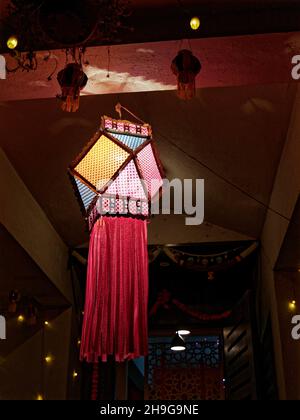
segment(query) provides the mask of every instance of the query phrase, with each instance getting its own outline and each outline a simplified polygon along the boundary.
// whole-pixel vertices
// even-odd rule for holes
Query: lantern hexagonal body
[[[119,121],[103,116],[101,129],[95,135],[71,166],[70,171],[77,197],[78,197],[84,214],[89,220],[91,228],[97,217],[105,214],[136,217],[148,217],[150,213],[150,203],[158,194],[163,184],[163,172],[153,141],[151,127],[147,125],[140,126],[126,121]]]

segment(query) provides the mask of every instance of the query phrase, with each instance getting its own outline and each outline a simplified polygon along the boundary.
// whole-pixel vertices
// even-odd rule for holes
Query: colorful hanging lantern
[[[57,78],[62,90],[62,94],[58,98],[62,100],[62,110],[69,112],[75,112],[79,109],[80,93],[84,88],[87,85],[88,79],[87,75],[84,72],[81,65],[77,63],[70,63],[63,70],[59,72]]]
[[[187,50],[183,50],[178,53],[177,57],[173,60],[171,68],[173,72],[177,77],[178,85],[178,96],[182,99],[187,100],[191,99],[195,96],[196,92],[196,77],[200,72],[202,67],[200,61],[193,55],[191,51]]]
[[[105,362],[109,356],[113,356],[119,362],[147,355],[148,349],[147,309],[148,305],[148,269],[147,226],[152,200],[159,197],[163,182],[163,173],[153,141],[151,127],[147,125],[137,125],[128,121],[115,120],[103,116],[101,128],[84,150],[70,167],[70,175],[83,212],[87,220],[91,234],[89,254],[86,299],[81,347],[81,358],[92,363],[97,363],[99,358]]]

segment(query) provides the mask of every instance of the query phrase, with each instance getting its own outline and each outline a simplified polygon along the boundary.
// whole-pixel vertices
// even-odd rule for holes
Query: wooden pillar
[[[128,362],[123,362],[125,363],[117,363],[116,366],[116,379],[115,394],[115,398],[117,401],[119,400],[123,401],[128,400]]]

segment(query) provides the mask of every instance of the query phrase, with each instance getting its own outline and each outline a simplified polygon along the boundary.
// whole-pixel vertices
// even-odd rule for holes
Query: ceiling
[[[108,57],[108,47],[89,47],[84,55],[86,63],[84,70],[89,79],[88,83],[81,95],[96,95],[121,93],[172,90],[176,90],[176,78],[170,68],[172,61],[180,49],[191,47],[194,55],[201,61],[202,69],[196,80],[197,88],[255,85],[261,85],[275,83],[287,83],[291,81],[292,57],[300,52],[300,33],[281,33],[250,36],[242,36],[219,38],[201,38],[190,41],[170,41],[123,45],[117,45],[110,47]],[[34,71],[27,71],[7,72],[6,80],[0,80],[0,101],[53,98],[61,91],[57,79],[57,73],[65,67],[66,57],[64,50],[53,50],[49,59],[49,52],[38,52],[38,68]],[[6,55],[8,69],[14,69],[16,65],[15,61],[10,56]],[[53,78],[48,81],[50,74]]]
[[[189,13],[184,12],[177,0],[132,0],[134,12],[127,22],[136,29],[122,33],[115,43],[120,44],[181,39],[197,37],[202,39],[193,41],[193,49],[204,65],[196,98],[188,103],[178,100],[174,88],[174,79],[170,71],[170,62],[178,50],[179,42],[172,46],[144,45],[112,49],[111,78],[108,91],[103,92],[98,89],[107,86],[107,47],[101,50],[88,49],[89,60],[94,67],[89,87],[91,96],[82,96],[79,113],[73,114],[62,113],[55,97],[57,90],[56,80],[44,86],[52,63],[39,66],[37,72],[16,74],[1,85],[0,100],[0,144],[18,173],[68,247],[76,247],[89,241],[86,227],[67,175],[67,168],[98,128],[101,114],[114,114],[115,104],[120,101],[143,119],[152,124],[159,151],[168,178],[192,179],[205,178],[205,222],[224,229],[223,241],[231,240],[230,232],[235,232],[246,238],[260,238],[266,214],[265,207],[269,202],[275,175],[286,137],[296,86],[290,83],[290,50],[286,48],[292,34],[275,34],[271,36],[222,38],[217,40],[203,38],[238,35],[298,31],[300,24],[300,4],[298,0],[253,0],[235,1],[180,0],[194,14],[201,16],[202,24],[200,32],[192,33],[188,26]],[[1,266],[0,271],[2,297],[6,296],[11,287],[18,287],[24,294],[33,295],[44,304],[63,306],[66,301],[4,229],[0,227]],[[186,227],[182,221],[174,228],[173,219],[167,216],[158,216],[155,220],[170,221],[164,243],[174,243],[174,236],[183,243],[193,236],[193,242],[203,242],[200,229]],[[164,223],[154,223],[149,226],[150,237],[157,238]],[[139,47],[144,48],[143,58],[135,59]],[[297,48],[300,44],[297,36],[292,40]],[[0,0],[0,14],[3,7],[5,0]]]
[[[253,287],[253,273],[257,258],[256,252],[246,259],[241,263],[220,271],[214,273],[214,281],[208,280],[207,272],[198,270],[194,268],[185,266],[181,267],[162,252],[149,266],[149,307],[152,309],[159,300],[160,294],[166,292],[170,294],[170,298],[167,305],[163,305],[149,318],[150,328],[156,330],[162,327],[174,330],[174,325],[179,324],[188,326],[195,330],[196,325],[201,325],[201,321],[191,318],[182,312],[172,303],[173,299],[198,311],[206,313],[222,313],[229,309],[231,310],[242,298],[247,291]],[[240,248],[245,249],[250,246],[248,242],[233,242],[230,244],[206,244],[175,248],[193,255],[227,252],[230,249]],[[224,327],[224,320],[216,322],[210,323],[210,326],[215,326]],[[208,322],[203,322],[206,326]],[[182,281],[183,277],[186,281]]]
[[[39,268],[23,249],[12,237],[0,223],[0,269],[1,289],[0,293],[1,303],[1,309],[6,308],[6,303],[8,299],[8,295],[11,290],[15,289],[19,290],[23,299],[33,299],[43,307],[54,308],[60,307],[65,308],[68,304],[64,297]]]
[[[205,178],[205,221],[254,238],[259,238],[265,217],[265,208],[259,202],[268,204],[274,178],[288,129],[289,117],[293,103],[295,85],[280,84],[203,89],[198,91],[196,99],[186,103],[177,99],[175,92],[154,92],[82,97],[79,113],[67,114],[61,111],[56,100],[49,99],[1,103],[0,112],[0,144],[23,180],[65,242],[70,246],[77,246],[88,240],[84,222],[67,176],[67,168],[98,128],[101,114],[114,114],[114,106],[120,101],[143,119],[151,123],[168,179],[192,179]],[[238,187],[230,186],[223,178]],[[245,195],[239,189],[245,190]],[[247,195],[255,197],[256,201]]]
[[[134,30],[120,30],[116,37],[109,43],[116,44],[157,41],[198,37],[211,37],[266,33],[286,32],[299,30],[300,12],[299,0],[217,0],[213,1],[203,0],[132,0],[132,14],[124,21],[125,25]],[[190,31],[189,20],[194,15],[200,16],[202,23],[200,31]],[[38,50],[50,48],[45,39],[42,46],[39,39],[35,39],[34,44],[39,45]],[[0,5],[0,11],[2,15],[9,0],[1,0]],[[92,45],[100,45],[106,43],[101,38],[91,42]],[[4,38],[8,35],[9,31],[4,22]]]

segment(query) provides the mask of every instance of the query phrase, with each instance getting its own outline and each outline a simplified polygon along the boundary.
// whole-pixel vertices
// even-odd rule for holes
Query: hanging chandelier
[[[136,124],[132,122],[103,117],[100,129],[70,167],[70,176],[77,196],[91,233],[88,266],[86,298],[81,346],[81,359],[90,362],[106,361],[111,355],[119,362],[145,356],[148,350],[148,265],[147,226],[150,215],[151,201],[159,198],[163,182],[163,171],[156,151],[151,128],[148,124]]]
[[[130,15],[130,2],[126,0],[74,0],[70,1],[54,0],[11,0],[3,13],[4,17],[1,19],[2,35],[8,39],[13,35],[17,37],[20,50],[33,52],[34,51],[59,48],[81,47],[86,46],[91,43],[104,42],[112,42],[116,36],[120,31],[129,29],[124,24],[124,19]]]
[[[66,50],[67,62],[65,67],[58,74],[57,79],[62,91],[57,97],[62,100],[62,110],[69,112],[76,112],[79,108],[80,93],[89,81],[83,69],[82,57],[88,45],[94,45],[98,43],[113,43],[116,37],[121,31],[131,29],[123,25],[124,18],[128,17],[130,13],[130,2],[126,0],[74,0],[70,1],[52,0],[11,0],[4,13],[5,17],[0,20],[1,26],[1,36],[7,39],[7,48],[12,59],[7,69],[7,73],[15,73],[20,70],[24,72],[36,71],[41,63],[53,59],[53,69],[46,80],[50,81],[57,70],[58,62],[54,54],[48,53],[42,58],[38,59],[41,55],[36,52],[40,50],[62,48]],[[68,57],[71,53],[73,62],[68,62]]]

